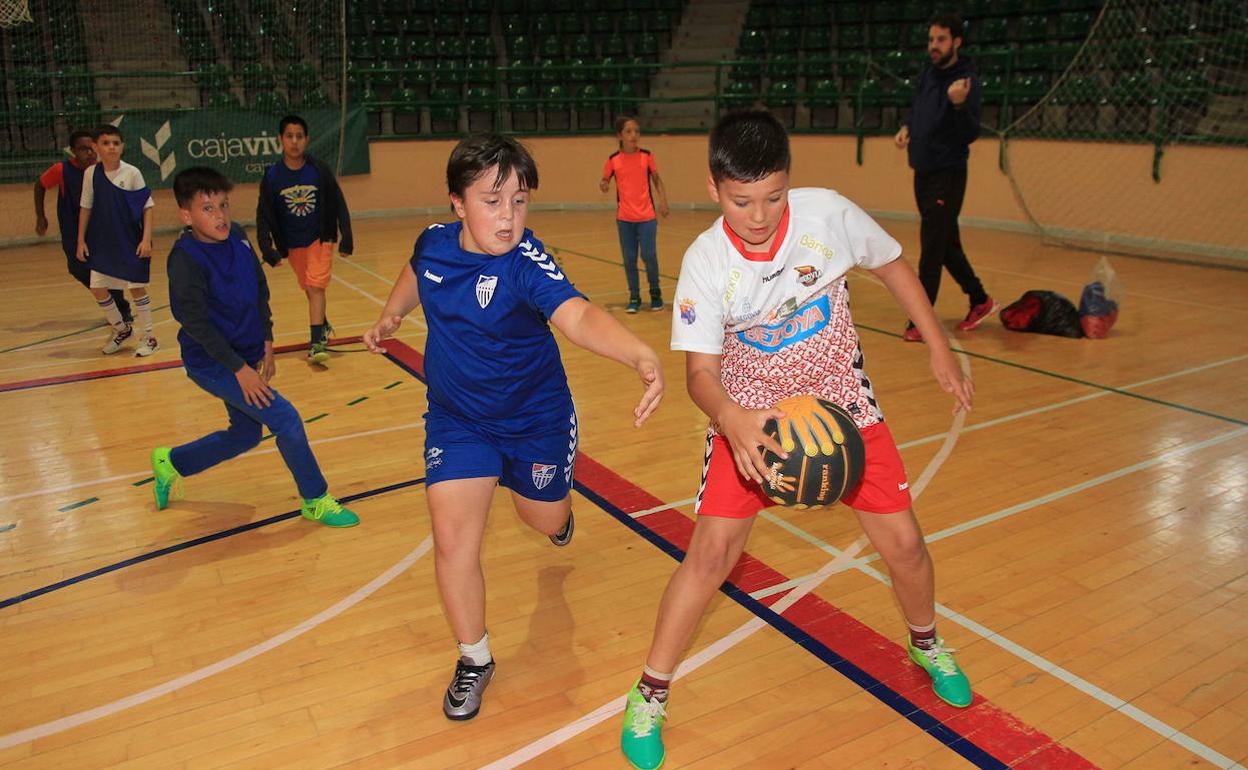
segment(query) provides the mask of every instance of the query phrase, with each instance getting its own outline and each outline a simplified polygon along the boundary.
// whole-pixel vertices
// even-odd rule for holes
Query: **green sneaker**
[[[359,523],[359,518],[355,513],[341,506],[333,496],[327,493],[313,500],[304,500],[302,505],[301,514],[305,519],[316,521],[333,528],[342,528],[354,526]]]
[[[935,694],[944,701],[955,707],[964,708],[971,704],[973,696],[969,681],[952,656],[954,649],[944,647],[942,639],[937,639],[934,647],[930,649],[921,649],[908,644],[908,653],[911,660],[926,670],[931,677]]]
[[[180,498],[182,494],[182,477],[176,470],[171,461],[171,448],[161,447],[153,450],[150,457],[152,470],[154,475],[153,490],[157,510],[164,510],[168,505],[171,494],[176,498]]]
[[[627,697],[621,740],[621,749],[631,765],[639,770],[654,770],[663,764],[665,753],[661,732],[666,718],[665,703],[646,699],[634,684]]]
[[[324,366],[329,361],[330,357],[326,343],[324,341],[311,344],[307,356],[307,360],[312,363]]]

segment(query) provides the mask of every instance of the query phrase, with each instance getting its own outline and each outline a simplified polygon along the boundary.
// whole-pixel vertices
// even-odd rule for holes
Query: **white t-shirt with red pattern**
[[[746,252],[740,239],[728,229],[722,217],[696,239],[684,255],[676,295],[671,348],[721,356],[721,382],[731,398],[747,409],[769,408],[782,399],[810,393],[845,407],[861,429],[884,420],[864,369],[864,357],[850,313],[846,273],[854,267],[879,268],[900,257],[902,247],[859,207],[839,193],[824,188],[797,188],[788,192],[788,206],[769,254]]]

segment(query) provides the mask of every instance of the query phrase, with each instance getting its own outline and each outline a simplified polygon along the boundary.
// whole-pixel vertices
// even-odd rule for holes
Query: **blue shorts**
[[[501,439],[464,420],[441,411],[426,414],[426,433],[425,456],[427,485],[457,479],[497,477],[499,484],[527,499],[552,502],[564,500],[571,490],[578,442],[578,425],[574,408],[569,404],[564,415],[555,419],[553,411],[549,432],[518,439]]]

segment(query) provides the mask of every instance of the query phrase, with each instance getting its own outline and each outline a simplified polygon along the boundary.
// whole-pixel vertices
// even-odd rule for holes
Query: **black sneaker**
[[[574,533],[574,516],[570,510],[567,521],[562,529],[558,532],[549,536],[550,541],[556,546],[562,547],[568,545]]]
[[[661,296],[657,295],[652,295],[649,307],[651,311],[660,311],[664,309],[665,305]]]
[[[466,658],[460,658],[457,662],[456,669],[452,681],[445,694],[443,707],[445,716],[449,719],[459,721],[471,719],[477,715],[481,706],[483,694],[495,671],[495,665],[493,661],[483,666],[475,666],[468,663]]]
[[[638,313],[641,305],[641,301],[639,297],[631,297],[625,309],[625,313],[634,314]]]

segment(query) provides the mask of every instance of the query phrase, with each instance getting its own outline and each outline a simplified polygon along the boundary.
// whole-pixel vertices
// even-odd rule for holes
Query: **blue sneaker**
[[[628,695],[621,737],[621,749],[631,765],[638,770],[654,770],[662,765],[665,757],[665,750],[662,740],[662,727],[666,719],[665,703],[655,700],[647,700],[634,684]]]

